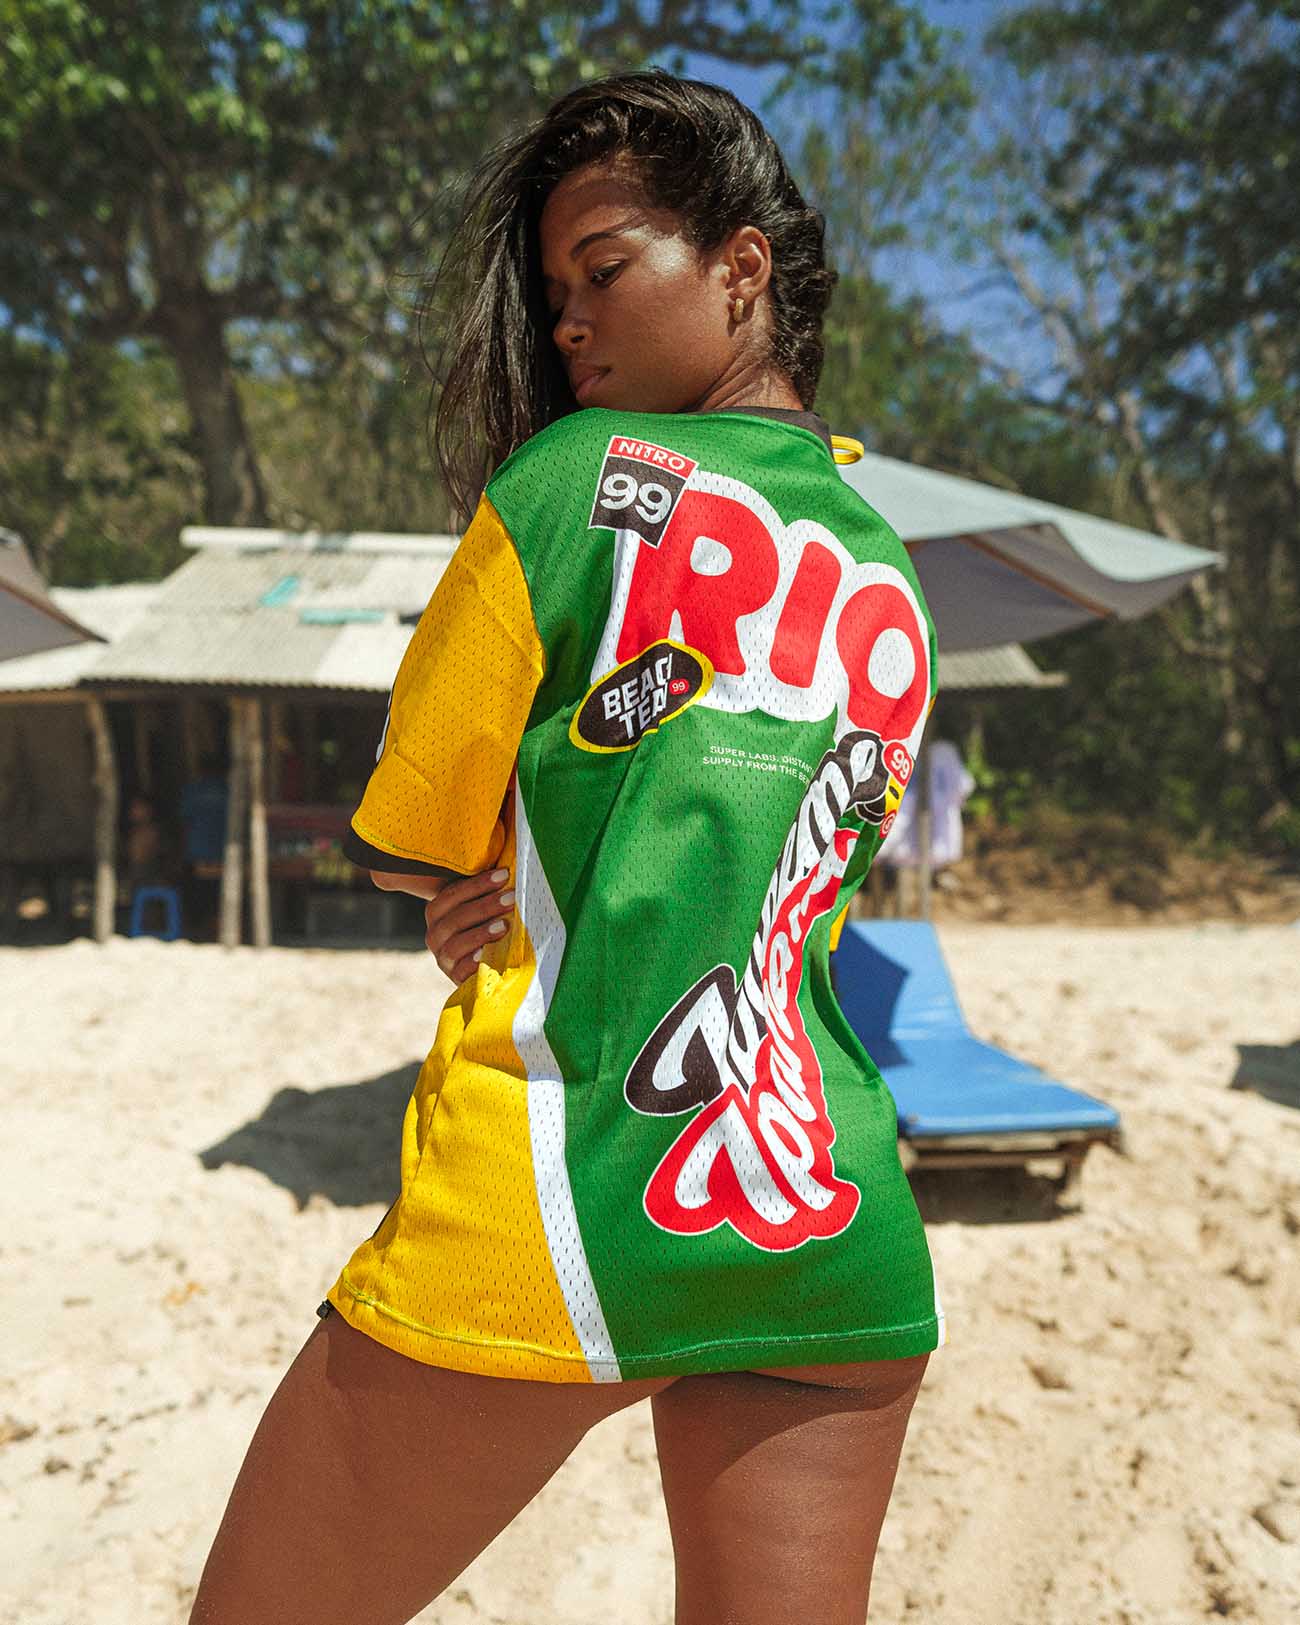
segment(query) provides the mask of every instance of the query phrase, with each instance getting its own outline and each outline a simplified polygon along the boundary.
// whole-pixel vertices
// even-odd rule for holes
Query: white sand
[[[1240,1044],[1286,1044],[1300,1037],[1300,929],[1277,926],[1202,925],[1130,930],[948,925],[940,933],[973,1029],[1121,1109],[1132,1155],[1094,1150],[1085,1168],[1083,1211],[1053,1218],[1041,1179],[935,1172],[917,1180],[952,1338],[933,1359],[915,1411],[877,1562],[871,1620],[948,1625],[1172,1625],[1220,1617],[1273,1625],[1300,1618],[1300,1271],[1300,1112],[1229,1085]],[[5,1252],[0,1301],[0,1618],[24,1625],[161,1625],[182,1620],[248,1437],[341,1261],[378,1220],[394,1187],[397,1121],[447,987],[424,953],[237,950],[122,941],[0,953],[4,1137],[0,1147]],[[647,1407],[641,1404],[597,1427],[548,1487],[421,1620],[519,1625],[670,1625],[673,1575]],[[198,1154],[231,1138],[238,1161],[206,1170]]]

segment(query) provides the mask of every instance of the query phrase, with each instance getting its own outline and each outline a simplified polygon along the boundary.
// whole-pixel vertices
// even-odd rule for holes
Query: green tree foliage
[[[1018,12],[994,38],[1020,77],[1020,94],[1000,94],[1002,134],[986,153],[973,189],[988,211],[974,233],[1055,348],[1055,377],[1036,391],[986,356],[996,376],[1103,448],[1100,466],[1110,490],[1099,511],[1218,550],[1225,565],[1143,627],[1083,632],[1041,649],[1073,678],[1069,694],[1037,699],[1038,714],[1058,724],[1035,739],[1025,704],[1013,700],[990,716],[989,751],[1018,750],[1037,780],[1068,803],[1093,793],[1123,797],[1126,732],[1139,741],[1147,816],[1187,829],[1198,823],[1228,837],[1300,847],[1300,342],[1293,313],[1299,231],[1291,197],[1300,153],[1300,22],[1294,5],[1079,2]]]
[[[20,328],[70,352],[130,339],[153,341],[176,365],[203,484],[205,518],[218,523],[266,523],[273,510],[239,384],[240,361],[263,332],[294,350],[297,373],[345,368],[362,348],[389,361],[405,340],[402,316],[388,301],[389,280],[418,218],[426,245],[436,249],[455,181],[494,141],[575,81],[689,51],[754,67],[785,66],[793,77],[816,70],[828,84],[857,64],[851,45],[831,49],[820,29],[825,18],[798,0],[774,0],[760,19],[745,2],[721,15],[702,5],[613,3],[595,10],[538,0],[464,4],[464,0],[221,0],[0,0],[0,302]],[[868,52],[878,79],[909,38],[908,10],[883,0],[856,0],[859,37],[878,12],[887,25]]]
[[[1244,320],[1261,317],[1293,327],[1300,300],[1300,213],[1294,204],[1300,180],[1300,9],[1293,0],[1143,0],[1138,4],[1081,0],[1072,6],[1032,6],[1009,19],[994,37],[1011,60],[1027,73],[1073,65],[1068,132],[1049,154],[1044,173],[1057,194],[1074,194],[1074,202],[1053,217],[1026,212],[1034,230],[1084,228],[1103,217],[1159,275],[1124,288],[1126,325],[1155,358],[1235,336]],[[1133,360],[1144,353],[1135,341]]]
[[[11,328],[0,327],[0,518],[30,542],[38,569],[54,583],[77,585],[160,577],[180,562],[179,529],[191,520],[198,472],[188,448],[187,415],[171,363],[161,354],[139,355],[87,343],[67,351],[18,337]]]
[[[1295,4],[1082,0],[1020,11],[996,37],[1007,75],[982,86],[975,129],[1001,123],[1003,138],[972,161],[971,89],[947,59],[943,35],[893,0],[733,7],[612,1],[596,12],[530,0],[452,6],[439,0],[222,0],[0,0],[0,520],[28,536],[51,580],[81,582],[162,575],[177,562],[179,527],[193,520],[443,531],[449,520],[424,442],[427,382],[411,349],[408,282],[440,248],[459,178],[492,142],[580,78],[655,61],[683,72],[683,50],[781,74],[763,113],[827,221],[836,288],[817,410],[877,449],[1213,546],[1227,561],[1217,578],[1137,626],[1094,627],[1037,646],[1039,660],[1070,673],[1065,691],[1002,696],[982,707],[987,754],[1003,811],[1045,795],[1066,808],[1300,847],[1300,361],[1296,324],[1300,86]],[[946,332],[919,300],[897,295],[879,269],[881,251],[911,239],[951,253],[964,234],[981,272],[998,271],[1055,348],[1051,379],[1027,384],[994,344]]]

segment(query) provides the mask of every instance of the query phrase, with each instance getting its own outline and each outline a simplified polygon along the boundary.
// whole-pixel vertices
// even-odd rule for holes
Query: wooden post
[[[265,739],[262,702],[256,698],[245,700],[246,742],[249,790],[249,892],[252,939],[254,947],[265,948],[271,943],[271,926],[265,786]]]
[[[93,927],[94,938],[97,943],[107,942],[113,934],[116,899],[115,852],[119,789],[113,742],[103,702],[96,697],[86,701],[93,756],[93,782],[95,794],[94,840],[96,861]]]
[[[223,946],[236,947],[241,942],[243,874],[248,773],[248,748],[246,716],[246,702],[239,696],[230,699],[230,756],[225,847],[221,880],[219,937]]]
[[[969,715],[969,722],[964,741],[963,754],[968,763],[975,759],[983,762],[985,749],[985,704],[981,698],[971,701]]]
[[[269,701],[266,708],[267,738],[267,799],[273,804],[282,800],[282,754],[279,748],[279,742],[285,735],[285,706],[283,701]]]
[[[301,745],[303,761],[303,800],[311,805],[317,801],[319,780],[318,775],[319,756],[318,719],[316,706],[309,702],[299,709],[301,725]]]

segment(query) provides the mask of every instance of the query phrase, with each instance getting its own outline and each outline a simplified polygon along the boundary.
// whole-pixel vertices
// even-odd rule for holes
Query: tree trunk
[[[209,298],[201,292],[192,300],[177,301],[159,310],[154,324],[167,344],[176,363],[189,410],[204,479],[204,516],[207,523],[221,525],[263,526],[268,523],[266,496],[254,448],[250,440],[219,314]]]

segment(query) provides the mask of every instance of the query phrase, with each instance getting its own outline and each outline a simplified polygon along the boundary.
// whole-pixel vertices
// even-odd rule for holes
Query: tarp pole
[[[254,698],[245,701],[246,713],[249,793],[249,892],[252,939],[254,947],[263,948],[270,946],[271,938],[268,851],[265,789],[265,739],[262,702]]]
[[[232,947],[240,944],[248,771],[248,748],[245,700],[237,696],[230,699],[230,762],[228,776],[227,822],[221,882],[219,939],[223,946]]]
[[[119,791],[115,755],[104,703],[96,697],[86,701],[88,722],[92,741],[95,806],[94,824],[95,880],[93,928],[94,940],[99,943],[107,942],[113,934],[116,898],[115,850]]]
[[[917,891],[918,918],[928,921],[931,917],[932,863],[932,836],[933,820],[930,779],[928,768],[928,753],[922,748],[914,765],[915,771],[919,776],[918,790],[919,798],[917,824],[918,852]]]

